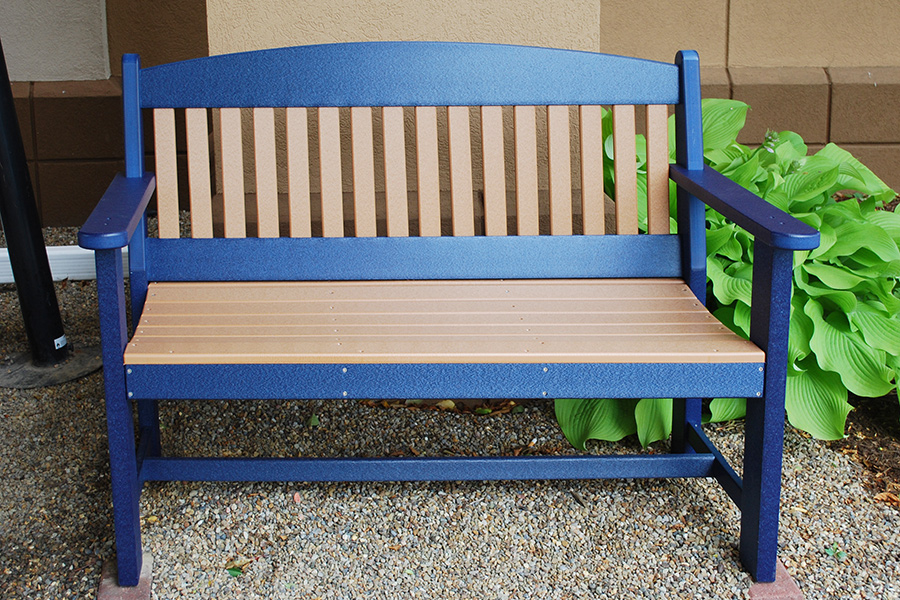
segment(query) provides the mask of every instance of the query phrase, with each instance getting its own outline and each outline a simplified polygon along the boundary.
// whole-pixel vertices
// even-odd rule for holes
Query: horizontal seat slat
[[[672,363],[763,362],[762,351],[718,324],[684,285],[671,280],[595,281],[550,281],[509,281],[350,283],[330,286],[322,283],[241,283],[230,290],[227,284],[177,283],[152,283],[138,331],[126,350],[127,364],[250,364],[259,362],[307,364],[338,363],[481,363],[543,362],[550,363]],[[582,317],[616,314],[613,323],[582,322]],[[545,316],[565,312],[567,323],[545,323]],[[390,314],[389,322],[370,322],[369,318]],[[293,324],[270,321],[282,315]],[[345,322],[337,326],[333,320],[339,317]]]

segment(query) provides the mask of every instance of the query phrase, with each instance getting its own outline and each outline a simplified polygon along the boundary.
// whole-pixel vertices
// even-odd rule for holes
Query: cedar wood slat
[[[638,234],[637,187],[637,178],[635,158],[635,121],[634,106],[628,105],[618,105],[613,107],[613,125],[614,157],[629,157],[629,160],[615,160],[615,197],[617,234]]]
[[[189,187],[191,214],[191,235],[195,238],[213,238],[212,196],[210,174],[208,115],[206,108],[187,108],[185,112],[185,121],[187,142]]]
[[[344,237],[344,224],[341,169],[340,130],[340,120],[338,107],[318,108],[321,192],[322,214],[322,228],[324,237]]]
[[[286,133],[289,209],[289,233],[291,237],[311,237],[310,184],[309,169],[309,142],[307,116],[307,109],[302,107],[291,107],[286,109]]]
[[[383,130],[387,235],[391,237],[407,237],[409,233],[409,219],[406,174],[406,158],[403,107],[384,107],[383,112]]]
[[[373,131],[372,109],[367,107],[352,107],[351,112],[351,124],[354,210],[355,233],[356,237],[376,237],[376,229]]]
[[[471,152],[469,106],[450,106],[448,110],[448,127],[452,228],[454,236],[474,236],[474,203]]]
[[[569,111],[568,106],[547,106],[547,113],[549,185],[550,207],[550,226],[552,235],[573,235],[572,209],[571,152],[569,130]]]
[[[221,145],[222,161],[222,179],[224,203],[224,215],[225,237],[232,238],[242,238],[246,236],[245,201],[245,195],[243,173],[243,156],[241,118],[241,108],[221,108],[220,113]]]
[[[647,208],[648,222],[648,234],[668,234],[670,229],[669,217],[668,136],[667,124],[668,120],[667,105],[646,105],[647,186],[648,204]]]
[[[254,108],[253,113],[256,178],[256,194],[258,217],[258,237],[279,237],[279,231],[278,192],[277,188],[275,122],[273,108]]]
[[[154,109],[154,131],[157,187],[157,206],[159,221],[159,237],[164,238],[179,238],[179,207],[177,177],[177,169],[174,109]]]
[[[589,106],[579,106],[580,133],[579,138],[581,158],[581,181],[583,228],[585,235],[600,235],[605,233],[605,205],[603,175],[603,147],[602,120],[603,108],[597,105]]]
[[[481,127],[482,134],[484,193],[485,235],[507,235],[506,188],[503,131],[503,116],[502,107],[496,106],[482,106],[481,111],[482,122]]]
[[[514,111],[515,154],[516,209],[517,213],[517,235],[539,235],[537,155],[536,122],[535,106],[515,106]]]
[[[419,232],[420,236],[441,236],[440,192],[438,148],[437,112],[435,107],[415,107],[416,135],[416,150],[418,179],[417,184],[418,196]]]

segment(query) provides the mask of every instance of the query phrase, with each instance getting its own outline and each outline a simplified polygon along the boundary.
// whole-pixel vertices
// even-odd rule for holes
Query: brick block
[[[900,67],[836,67],[828,69],[832,84],[831,141],[838,143],[900,143]]]
[[[727,69],[723,67],[705,67],[701,66],[701,96],[704,98],[731,98],[731,84]]]
[[[24,149],[27,160],[35,160],[32,120],[31,97],[31,88],[32,84],[29,82],[11,82],[11,86],[14,104],[21,132]]]
[[[772,68],[737,67],[729,69],[732,82],[732,98],[748,103],[751,107],[746,124],[738,139],[740,143],[756,144],[761,143],[767,130],[792,130],[801,135],[807,143],[824,143],[828,141],[829,82],[825,70],[818,68]]]
[[[111,160],[107,161],[66,161],[40,162],[37,167],[40,190],[40,207],[43,226],[78,226],[82,225],[118,172],[124,171],[124,161]]]
[[[118,159],[124,155],[121,95],[121,82],[116,79],[99,81],[57,82],[34,82],[33,96],[36,154],[38,160],[83,159]]]

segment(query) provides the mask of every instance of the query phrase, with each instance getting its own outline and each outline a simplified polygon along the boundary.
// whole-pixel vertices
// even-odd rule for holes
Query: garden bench
[[[205,58],[141,69],[136,54],[123,57],[126,173],[117,176],[80,232],[80,245],[96,251],[119,584],[136,585],[141,569],[139,497],[145,481],[358,481],[563,479],[710,477],[717,480],[741,510],[740,556],[744,567],[760,582],[775,576],[792,252],[817,246],[818,233],[704,166],[698,57],[692,50],[679,53],[674,64],[574,51],[481,44],[400,42],[342,44],[275,49]],[[659,455],[328,458],[167,457],[160,446],[159,399],[381,399],[596,398],[674,398],[672,453]],[[728,331],[705,309],[705,203],[756,236],[750,341]],[[745,396],[748,400],[743,476],[737,474],[701,430],[701,399]],[[143,119],[152,112],[155,174],[144,169]],[[635,121],[647,139],[647,173],[635,169]],[[604,106],[612,111],[614,165],[603,152]],[[675,112],[677,163],[669,165],[667,115]],[[677,234],[670,233],[669,180],[677,184]],[[121,255],[127,246],[131,297],[126,301]],[[190,208],[190,235],[181,236],[179,208]],[[148,237],[148,205],[158,216],[158,233]],[[135,440],[131,403],[137,404],[139,440]],[[604,183],[604,169],[614,173],[614,194]],[[186,173],[188,193],[179,198],[179,176]],[[129,302],[134,331],[125,326]]]

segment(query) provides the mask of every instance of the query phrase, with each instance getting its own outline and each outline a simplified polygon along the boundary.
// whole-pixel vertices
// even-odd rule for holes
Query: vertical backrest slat
[[[637,187],[635,129],[635,120],[634,105],[615,105],[613,109],[613,129],[615,172],[615,194],[617,234],[638,234]]]
[[[419,231],[420,236],[441,236],[440,189],[438,152],[437,114],[436,107],[416,107],[415,111],[418,209]]]
[[[344,233],[341,167],[340,132],[340,119],[338,107],[318,108],[320,167],[322,218],[322,231],[324,237],[343,237]]]
[[[469,106],[450,106],[448,110],[448,127],[452,228],[454,236],[474,236],[474,213]]]
[[[279,237],[279,231],[278,192],[276,162],[274,108],[253,108],[255,163],[257,212],[258,218],[258,237]]]
[[[311,231],[309,157],[309,141],[307,117],[307,109],[302,107],[288,107],[285,118],[288,180],[289,230],[290,237],[311,237]]]
[[[603,162],[603,141],[602,122],[603,108],[598,105],[584,105],[579,107],[579,140],[580,146],[583,229],[584,235],[600,235],[605,233],[605,208]]]
[[[180,236],[179,221],[179,206],[177,176],[177,165],[175,123],[174,109],[154,109],[154,131],[156,166],[157,192],[157,207],[160,238],[176,238]]]
[[[185,112],[185,118],[188,160],[188,175],[190,199],[191,221],[191,235],[195,238],[211,238],[213,234],[212,200],[209,151],[209,133],[207,108],[187,108]]]
[[[567,106],[554,105],[547,108],[548,156],[550,208],[550,227],[552,235],[569,235],[573,234],[572,207],[571,154],[569,124],[569,111]]]
[[[539,235],[537,152],[536,110],[534,106],[515,106],[514,111],[516,204],[517,224],[517,234],[522,235]]]
[[[404,113],[402,107],[383,107],[383,128],[386,208],[387,228],[387,235],[391,237],[405,237],[409,235],[409,217],[406,176],[406,163]]]
[[[374,164],[373,127],[372,111],[371,107],[352,107],[351,111],[351,123],[353,187],[355,233],[356,237],[376,237],[376,231]]]
[[[220,115],[222,166],[222,177],[224,208],[224,222],[225,238],[246,238],[245,197],[243,170],[243,155],[241,121],[241,108],[221,108]]]
[[[502,106],[482,106],[481,111],[481,120],[484,194],[485,234],[490,236],[507,234],[506,186],[503,129],[503,117]]]
[[[668,111],[666,105],[646,105],[647,173],[647,198],[648,234],[666,234],[670,233],[669,204],[668,150]]]

